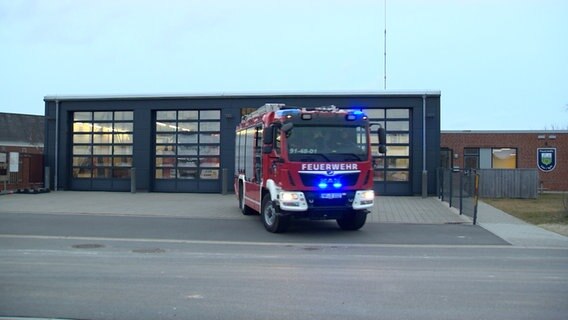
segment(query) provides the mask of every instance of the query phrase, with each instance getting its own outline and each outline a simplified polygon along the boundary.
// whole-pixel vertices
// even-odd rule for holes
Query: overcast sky
[[[384,0],[289,0],[285,1],[257,0],[150,1],[0,0],[0,112],[44,114],[43,97],[47,95],[88,95],[234,93],[383,91],[384,86],[383,50],[385,17]],[[568,129],[568,0],[387,0],[387,91],[441,90],[442,130],[541,130],[547,128]]]

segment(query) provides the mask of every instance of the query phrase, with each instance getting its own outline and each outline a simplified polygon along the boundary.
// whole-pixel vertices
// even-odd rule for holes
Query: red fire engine
[[[265,228],[271,232],[285,232],[292,218],[325,219],[336,219],[339,226],[345,230],[358,230],[365,224],[367,215],[374,202],[372,157],[370,146],[370,124],[368,118],[363,112],[356,110],[340,110],[334,106],[311,109],[290,107],[280,104],[267,104],[243,118],[236,130],[236,149],[234,185],[242,213],[246,215],[260,213]],[[385,136],[384,129],[378,128],[380,153],[385,151]]]

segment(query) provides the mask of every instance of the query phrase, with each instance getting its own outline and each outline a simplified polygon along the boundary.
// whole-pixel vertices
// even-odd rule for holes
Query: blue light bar
[[[322,183],[321,181],[318,185],[319,188],[323,189],[327,188],[328,184],[327,183],[322,181]]]
[[[337,189],[342,187],[342,183],[338,181],[333,183],[333,187]]]

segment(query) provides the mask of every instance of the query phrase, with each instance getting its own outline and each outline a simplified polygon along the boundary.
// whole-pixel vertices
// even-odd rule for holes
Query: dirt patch
[[[536,199],[483,199],[483,201],[490,205],[498,208],[518,218],[535,225],[555,225],[557,224],[564,225],[568,224],[568,214],[564,206],[563,202],[565,199],[566,195],[558,193],[556,194],[542,194]]]
[[[564,236],[568,237],[568,225],[564,224],[540,224],[538,226],[544,229],[560,234]]]

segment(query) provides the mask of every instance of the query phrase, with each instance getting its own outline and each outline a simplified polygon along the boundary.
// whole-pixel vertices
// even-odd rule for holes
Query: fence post
[[[476,225],[477,221],[478,206],[479,188],[479,183],[480,175],[477,173],[475,173],[474,182],[474,206],[473,221],[473,225]]]
[[[453,170],[449,172],[449,206],[452,207],[453,191]]]
[[[443,184],[442,191],[443,189],[442,196],[442,201],[447,201],[447,199],[448,191],[452,189],[450,188],[449,187],[449,178],[451,173],[448,169],[444,169],[446,170],[443,170]]]
[[[446,178],[447,170],[448,169],[442,169],[442,183],[441,198],[443,202],[446,197],[445,193],[447,192]]]
[[[463,213],[463,191],[464,187],[463,183],[464,179],[465,171],[461,171],[459,174],[459,197],[460,215],[464,214]]]
[[[131,180],[131,184],[130,189],[131,193],[136,193],[136,168],[134,167],[133,166],[130,170]]]
[[[440,183],[441,179],[440,178],[441,168],[437,168],[436,171],[436,195],[440,200],[442,184]]]

